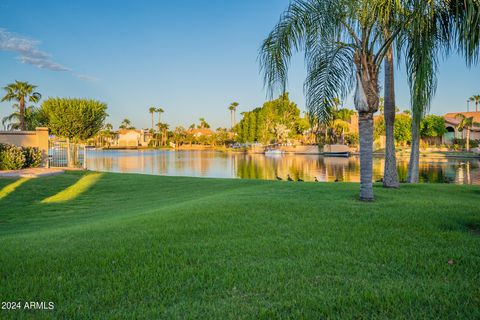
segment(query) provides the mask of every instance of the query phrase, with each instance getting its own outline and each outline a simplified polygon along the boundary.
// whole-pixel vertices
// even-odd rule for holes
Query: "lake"
[[[267,156],[260,154],[229,153],[213,151],[133,150],[88,150],[87,166],[90,170],[114,172],[151,174],[156,175],[201,177],[225,178],[260,179],[274,180],[278,176],[286,180],[288,174],[295,179],[300,178],[306,181],[314,181],[315,177],[320,181],[333,181],[358,182],[360,169],[358,155],[345,158],[324,157],[319,155],[295,155],[291,154],[272,156]],[[420,161],[420,181],[433,183],[480,184],[480,160],[476,159],[452,158],[428,158],[422,157]],[[383,176],[384,157],[375,157],[373,167],[374,180],[378,180]],[[408,158],[397,159],[400,179],[405,181],[407,173]]]

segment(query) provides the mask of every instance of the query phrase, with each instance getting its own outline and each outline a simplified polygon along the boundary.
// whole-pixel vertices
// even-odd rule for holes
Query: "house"
[[[150,133],[144,130],[128,129],[122,129],[117,132],[114,141],[113,145],[117,147],[147,147],[152,137]]]
[[[193,135],[195,138],[199,138],[201,136],[206,136],[208,137],[213,135],[214,133],[212,130],[203,128],[200,128],[196,129],[192,129],[188,130],[188,133]]]
[[[445,124],[447,131],[443,137],[443,143],[451,143],[454,138],[463,139],[466,137],[466,130],[462,131],[464,132],[458,130],[457,127],[461,120],[456,117],[457,114],[461,114],[468,118],[469,117],[473,117],[474,122],[480,123],[480,112],[455,112],[451,113],[448,113],[443,116],[445,120]],[[470,140],[480,140],[480,127],[473,126],[470,130]]]

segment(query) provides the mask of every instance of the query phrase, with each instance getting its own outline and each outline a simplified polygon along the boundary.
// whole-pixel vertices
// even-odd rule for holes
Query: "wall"
[[[12,144],[17,146],[34,147],[38,147],[42,152],[42,159],[43,157],[42,166],[44,167],[48,167],[48,155],[49,141],[48,128],[39,127],[34,131],[0,131],[0,143]]]

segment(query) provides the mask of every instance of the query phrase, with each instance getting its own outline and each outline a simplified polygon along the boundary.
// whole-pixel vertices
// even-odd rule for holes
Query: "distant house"
[[[115,137],[114,146],[121,147],[144,147],[148,146],[149,142],[152,138],[150,133],[144,130],[126,129],[122,129],[117,132]]]
[[[480,112],[455,112],[451,113],[448,113],[443,116],[445,120],[445,124],[447,131],[443,137],[443,143],[451,143],[454,138],[460,139],[465,138],[465,130],[462,132],[458,131],[457,127],[461,120],[456,117],[457,114],[462,114],[466,117],[473,117],[475,122],[480,123]],[[470,140],[480,140],[480,127],[473,126],[470,131]]]
[[[197,129],[192,129],[188,130],[188,133],[193,135],[195,138],[199,138],[201,136],[211,136],[215,133],[213,131],[209,129],[199,128]]]

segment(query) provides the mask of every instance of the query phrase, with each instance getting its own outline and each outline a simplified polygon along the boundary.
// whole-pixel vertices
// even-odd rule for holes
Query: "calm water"
[[[227,153],[211,151],[168,151],[148,150],[144,151],[134,150],[88,150],[87,166],[91,170],[118,172],[139,173],[159,175],[228,178],[263,179],[276,179],[277,175],[285,179],[289,173],[294,179],[299,177],[306,181],[313,181],[316,176],[319,181],[359,181],[359,157],[339,158],[334,158],[315,155],[295,155],[267,156],[260,154],[251,154]],[[447,159],[422,158],[420,165],[420,179],[425,182],[447,182],[461,184],[480,184],[480,161],[476,159],[451,158]],[[374,158],[373,172],[375,180],[381,179],[383,172],[383,157]],[[408,159],[398,159],[398,167],[400,179],[406,179]]]

